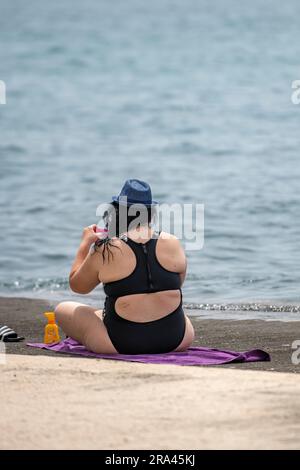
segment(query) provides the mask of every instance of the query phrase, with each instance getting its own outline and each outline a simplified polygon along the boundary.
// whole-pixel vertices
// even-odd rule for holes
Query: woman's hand
[[[84,228],[82,235],[82,244],[87,245],[85,246],[90,246],[94,243],[99,239],[99,237],[96,232],[96,224],[93,224],[89,226]]]

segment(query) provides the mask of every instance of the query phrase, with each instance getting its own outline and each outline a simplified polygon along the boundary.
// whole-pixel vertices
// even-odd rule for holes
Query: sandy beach
[[[1,1],[0,91],[1,231],[0,274],[0,327],[6,325],[26,339],[18,343],[0,343],[0,450],[87,449],[130,450],[300,449],[300,196],[299,125],[300,101],[299,38],[300,2],[224,1],[99,1],[65,0],[44,2],[33,0],[27,2]],[[108,307],[128,317],[145,313],[153,325],[146,330],[111,317],[111,339],[119,351],[141,351],[140,343],[154,351],[161,336],[172,345],[182,320],[181,302],[195,329],[195,346],[238,352],[265,350],[268,354],[230,355],[244,361],[260,357],[271,361],[202,366],[129,362],[116,359],[63,354],[26,345],[44,342],[45,311],[53,311],[57,303],[74,299],[103,309],[106,295],[111,297]],[[210,351],[191,351],[181,361],[212,355]],[[87,345],[99,339],[97,330],[86,333]],[[69,335],[82,329],[76,313]],[[162,312],[171,312],[169,318],[154,324]],[[97,243],[98,254],[88,256]],[[229,355],[216,351],[221,361]]]
[[[201,316],[192,318],[196,331],[195,344],[243,351],[252,348],[262,348],[270,353],[272,360],[268,363],[236,364],[215,367],[187,367],[131,363],[66,356],[26,347],[26,341],[42,341],[44,322],[42,313],[53,306],[44,301],[15,298],[0,298],[0,324],[7,324],[26,337],[25,342],[8,344],[6,350],[6,363],[0,365],[0,398],[2,406],[1,420],[5,431],[0,434],[0,449],[264,449],[295,449],[300,447],[300,416],[298,403],[300,390],[300,367],[291,363],[291,343],[299,336],[300,322],[282,322],[211,320],[202,320]]]

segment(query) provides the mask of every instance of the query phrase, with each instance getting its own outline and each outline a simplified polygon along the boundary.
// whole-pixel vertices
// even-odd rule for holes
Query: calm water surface
[[[205,244],[203,250],[188,252],[189,270],[183,298],[192,307],[215,309],[230,315],[223,305],[230,304],[230,311],[251,309],[266,317],[269,311],[294,309],[298,313],[300,302],[300,200],[299,189],[300,107],[291,103],[291,82],[300,78],[300,3],[296,1],[223,1],[169,0],[146,2],[131,0],[123,2],[65,0],[54,2],[0,0],[0,77],[7,85],[7,105],[0,105],[0,247],[0,294],[5,295],[24,295],[51,298],[70,298],[67,276],[80,239],[82,227],[95,222],[95,211],[98,204],[118,192],[124,180],[132,177],[150,181],[156,199],[162,202],[201,203],[205,204]],[[89,301],[102,303],[103,293],[101,287],[89,297]]]

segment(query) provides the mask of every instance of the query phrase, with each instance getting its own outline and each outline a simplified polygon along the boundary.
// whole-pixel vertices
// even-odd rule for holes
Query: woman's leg
[[[58,304],[55,310],[56,319],[58,324],[66,334],[85,346],[89,350],[95,353],[110,354],[117,353],[110,339],[106,328],[101,318],[102,316],[102,310],[98,310],[92,307],[76,302],[68,301],[70,302],[62,302]]]
[[[181,351],[185,351],[192,343],[195,337],[194,329],[192,324],[189,318],[185,315],[186,322],[185,333],[183,339],[179,345],[179,346],[174,350],[179,352]]]

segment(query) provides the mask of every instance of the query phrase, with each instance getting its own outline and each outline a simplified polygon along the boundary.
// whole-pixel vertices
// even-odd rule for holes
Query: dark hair
[[[107,232],[107,236],[106,237],[95,242],[95,251],[102,251],[103,262],[105,262],[106,254],[107,254],[108,263],[110,259],[110,255],[113,259],[113,253],[110,247],[116,247],[113,242],[112,237],[118,237],[129,230],[140,226],[149,225],[157,211],[154,206],[150,207],[135,205],[121,206],[116,202],[112,202],[102,216],[104,221]],[[134,215],[131,213],[134,212]]]

